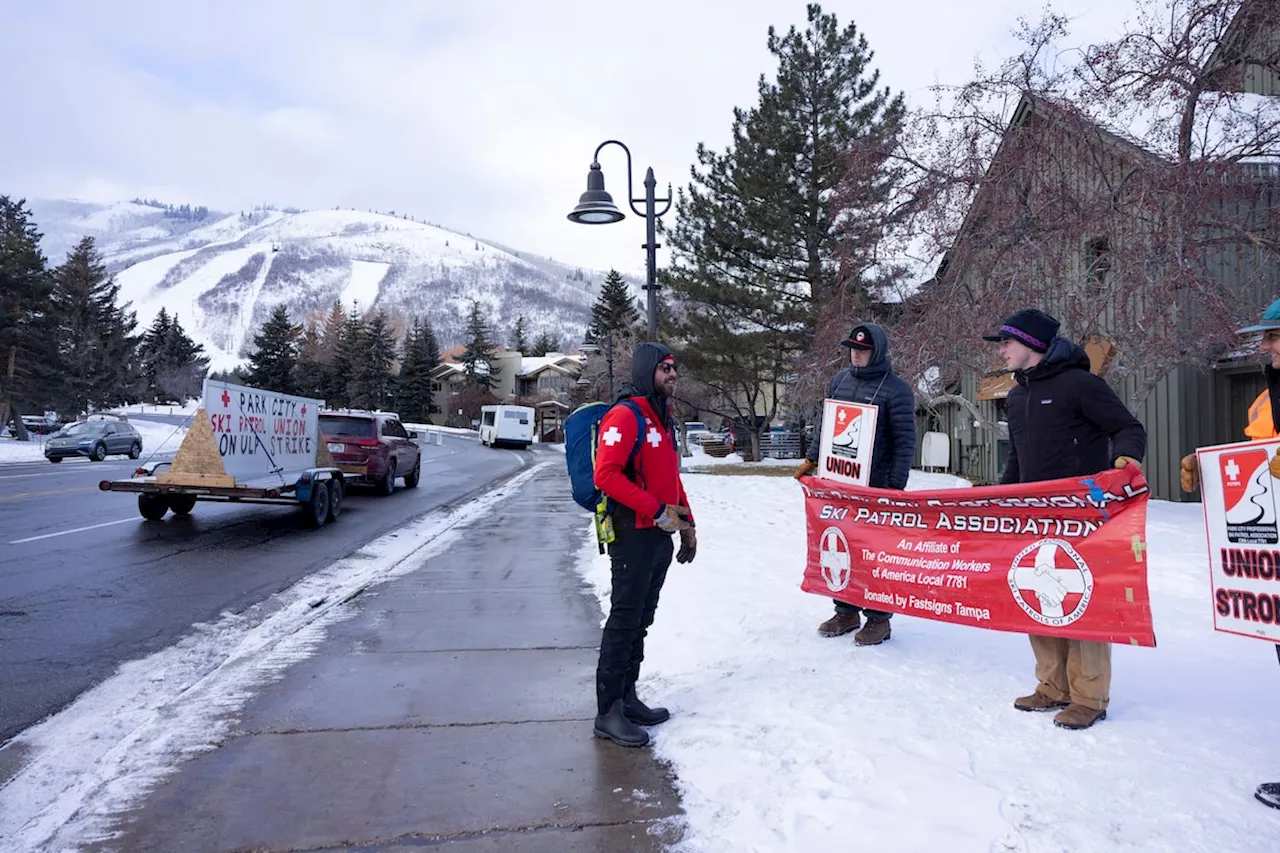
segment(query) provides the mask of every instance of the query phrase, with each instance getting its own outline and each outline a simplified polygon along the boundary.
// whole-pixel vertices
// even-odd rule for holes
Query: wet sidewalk
[[[97,849],[164,852],[289,851],[415,851],[427,848],[454,851],[657,851],[680,836],[681,815],[671,781],[648,749],[628,750],[592,737],[595,663],[601,610],[573,568],[582,541],[583,515],[570,499],[561,464],[542,470],[520,493],[471,525],[461,540],[411,574],[367,592],[352,604],[357,614],[334,627],[318,651],[248,703],[234,734],[213,751],[190,760],[120,822],[121,836]]]

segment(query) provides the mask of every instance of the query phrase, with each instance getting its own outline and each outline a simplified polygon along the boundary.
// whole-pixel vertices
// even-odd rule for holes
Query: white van
[[[524,447],[528,447],[533,442],[535,413],[532,407],[509,405],[482,406],[479,433],[481,443],[490,446],[501,444]]]

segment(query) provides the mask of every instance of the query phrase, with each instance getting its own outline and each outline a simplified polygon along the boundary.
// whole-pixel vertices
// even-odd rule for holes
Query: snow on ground
[[[350,278],[339,299],[345,307],[354,304],[364,311],[371,308],[377,300],[380,290],[381,283],[390,269],[390,264],[376,262],[353,260]]]
[[[170,425],[133,419],[130,422],[142,436],[143,444],[142,460],[154,455],[175,454],[187,430],[185,426]],[[22,442],[6,437],[0,439],[0,464],[43,461],[45,443],[51,436],[32,435],[30,441]]]
[[[699,553],[694,564],[672,565],[648,644],[641,698],[670,707],[673,720],[652,730],[657,756],[672,765],[689,819],[686,851],[802,851],[868,848],[884,853],[944,850],[950,853],[1078,853],[1082,851],[1275,851],[1280,835],[1280,813],[1253,800],[1257,783],[1280,780],[1280,748],[1271,719],[1280,703],[1280,673],[1272,645],[1213,632],[1201,507],[1153,501],[1149,511],[1150,583],[1158,649],[1115,647],[1110,717],[1086,732],[1055,729],[1051,715],[1018,712],[1011,701],[1035,688],[1033,659],[1026,637],[895,615],[892,640],[878,647],[857,648],[850,637],[820,638],[815,627],[833,612],[829,599],[801,592],[805,533],[801,491],[789,477],[690,475],[684,479],[698,519]],[[587,539],[579,567],[601,597],[608,594],[608,562]],[[946,480],[914,474],[912,488],[936,488]]]
[[[175,415],[193,415],[202,405],[202,399],[194,398],[183,404],[135,404],[118,408],[111,410],[112,412],[132,415],[147,415],[147,414],[168,416]]]

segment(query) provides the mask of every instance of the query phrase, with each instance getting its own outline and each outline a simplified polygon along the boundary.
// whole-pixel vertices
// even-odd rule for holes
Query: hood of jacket
[[[864,323],[854,328],[865,328],[871,336],[874,344],[871,361],[864,367],[848,367],[856,378],[868,380],[878,379],[891,372],[892,366],[889,357],[889,344],[887,334],[882,327],[875,323]]]
[[[673,355],[670,349],[664,345],[653,342],[646,342],[638,345],[633,353],[632,362],[631,380],[623,384],[619,392],[618,401],[635,396],[645,397],[665,426],[669,420],[667,398],[656,393],[654,385],[654,375],[660,362]]]
[[[1025,385],[1031,380],[1041,380],[1058,374],[1070,369],[1082,369],[1088,372],[1091,368],[1089,357],[1083,348],[1062,337],[1054,337],[1044,357],[1037,365],[1022,371],[1017,371],[1016,378],[1019,383]]]

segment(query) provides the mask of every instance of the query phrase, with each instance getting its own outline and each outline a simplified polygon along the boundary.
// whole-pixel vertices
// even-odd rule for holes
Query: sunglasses
[[[676,364],[671,362],[665,362],[658,365],[658,369],[665,373],[678,373],[678,368]]]

